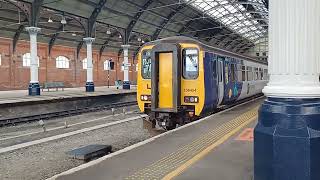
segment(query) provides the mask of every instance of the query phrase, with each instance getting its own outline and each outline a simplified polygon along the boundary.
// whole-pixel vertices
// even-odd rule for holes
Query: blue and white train
[[[231,52],[218,48],[209,46],[191,38],[178,36],[162,39],[145,44],[140,50],[138,56],[138,65],[139,69],[137,79],[137,98],[139,107],[141,111],[149,115],[152,122],[161,126],[167,129],[172,129],[178,124],[183,124],[191,121],[205,114],[212,112],[220,106],[231,104],[242,99],[261,93],[268,80],[268,71],[266,63],[260,62],[253,58]]]

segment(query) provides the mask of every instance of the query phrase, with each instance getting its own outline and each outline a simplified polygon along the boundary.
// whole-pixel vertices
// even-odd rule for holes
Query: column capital
[[[26,27],[25,30],[30,34],[39,34],[37,33],[41,32],[41,28],[35,27]]]
[[[128,44],[124,45],[122,45],[120,46],[124,49],[129,49],[130,45]]]
[[[87,38],[83,38],[83,40],[86,44],[90,44],[88,43],[92,44],[95,40],[95,38],[89,37],[85,37]]]

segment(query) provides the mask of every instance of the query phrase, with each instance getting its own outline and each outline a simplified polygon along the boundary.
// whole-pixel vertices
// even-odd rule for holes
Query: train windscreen
[[[186,79],[197,79],[198,77],[199,67],[199,62],[198,49],[184,49],[183,52],[183,77]]]

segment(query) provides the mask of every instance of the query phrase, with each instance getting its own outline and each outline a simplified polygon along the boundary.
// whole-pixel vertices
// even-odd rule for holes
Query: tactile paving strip
[[[198,154],[210,146],[218,141],[225,136],[231,133],[236,129],[240,127],[244,127],[256,119],[257,115],[258,107],[257,107],[241,115],[236,118],[225,123],[211,131],[208,132],[200,137],[189,144],[183,146],[176,151],[146,167],[146,168],[140,170],[125,179],[126,180],[157,180],[161,179],[168,174],[178,168]]]

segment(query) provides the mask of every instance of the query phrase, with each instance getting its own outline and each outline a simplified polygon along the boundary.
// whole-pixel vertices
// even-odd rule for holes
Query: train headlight
[[[141,95],[140,98],[141,101],[151,101],[151,96],[149,95]]]
[[[198,103],[199,102],[199,98],[195,96],[188,96],[184,97],[184,102],[187,103]]]

